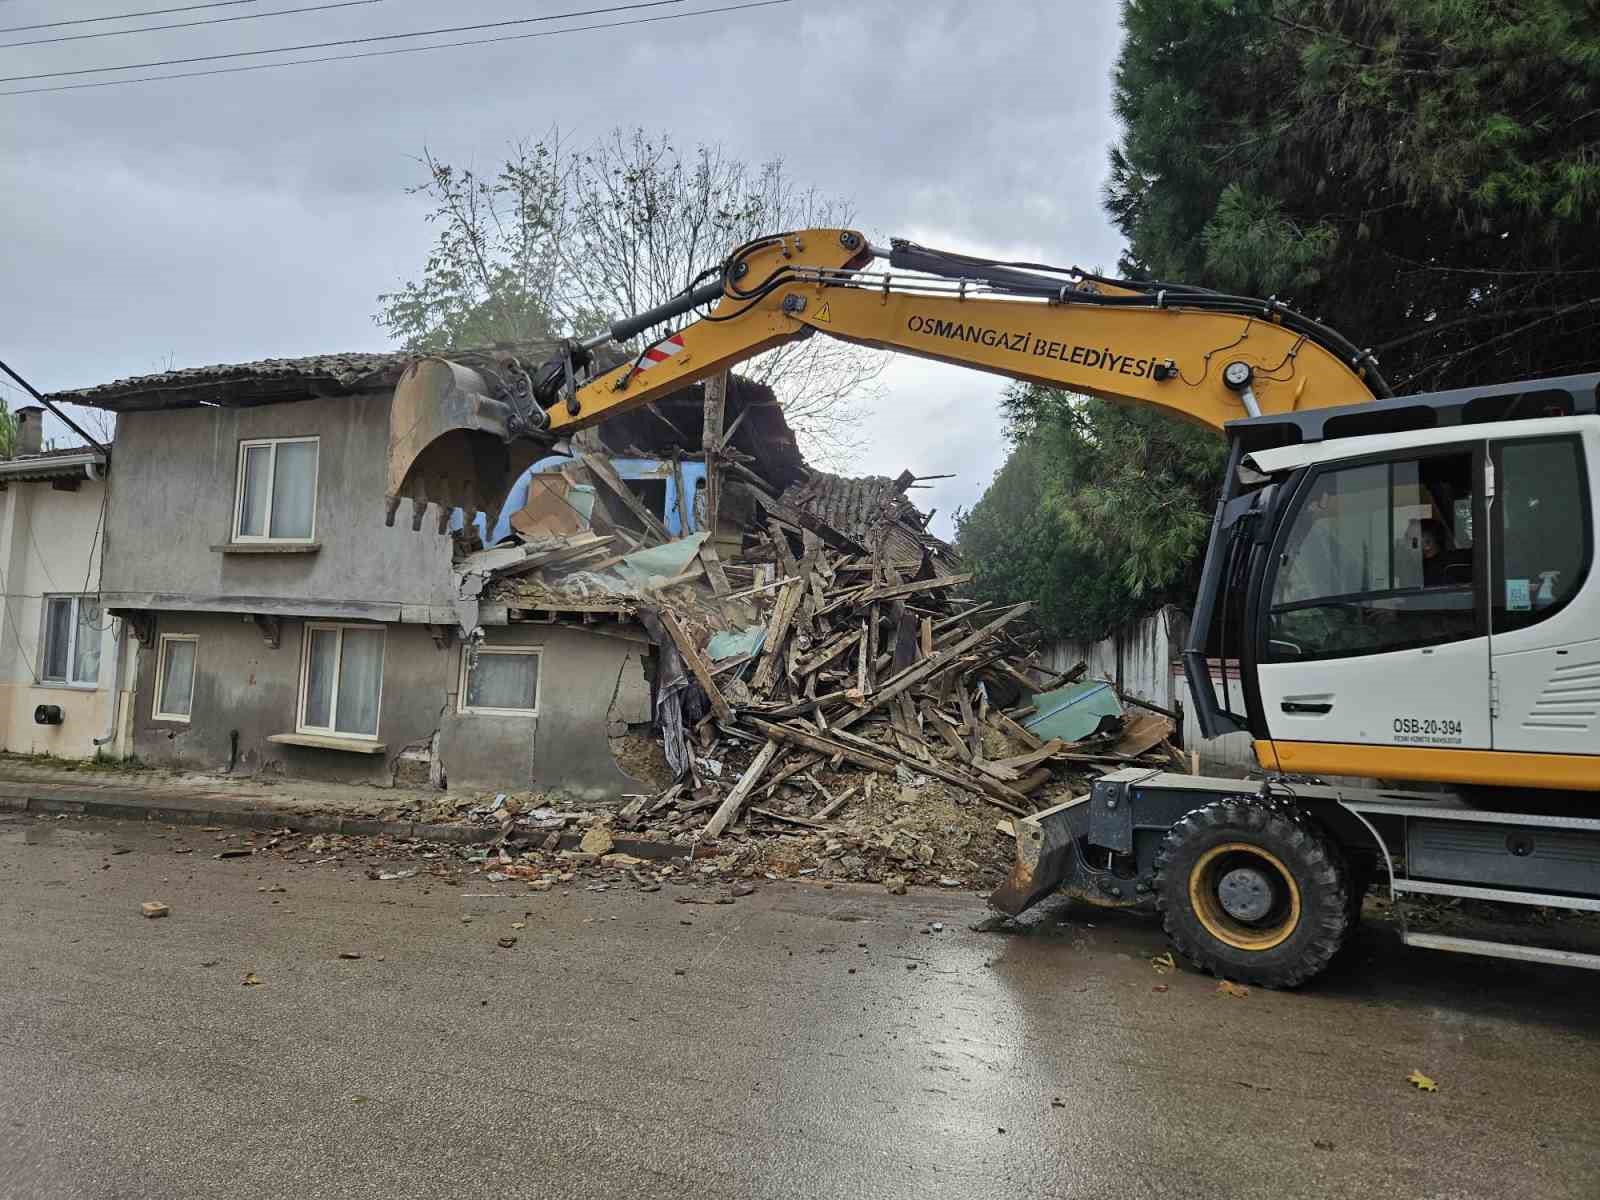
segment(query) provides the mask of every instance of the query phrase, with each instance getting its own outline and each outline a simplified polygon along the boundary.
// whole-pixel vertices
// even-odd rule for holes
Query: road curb
[[[0,794],[0,811],[70,815],[168,824],[211,825],[259,830],[290,828],[298,832],[390,837],[459,845],[489,844],[499,838],[499,826],[443,824],[343,816],[270,806],[186,804],[104,796],[64,789],[46,795],[39,789],[0,781],[9,792]],[[688,844],[613,837],[613,851],[659,862],[688,856],[693,848]],[[576,850],[583,835],[575,833],[561,836],[559,849]]]

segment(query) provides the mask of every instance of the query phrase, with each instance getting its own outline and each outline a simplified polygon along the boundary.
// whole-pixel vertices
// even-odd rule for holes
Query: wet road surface
[[[684,1197],[1550,1197],[1600,1197],[1600,1003],[1592,974],[1402,950],[1386,929],[1368,929],[1329,975],[1302,993],[1219,994],[1215,980],[1152,965],[1165,944],[1150,919],[1060,905],[1026,938],[970,931],[986,910],[974,896],[773,883],[729,906],[675,903],[692,889],[527,892],[514,884],[369,881],[352,862],[305,867],[273,857],[213,860],[227,834],[14,816],[0,819],[0,1194],[9,1197]],[[1431,1095],[1405,1083],[1414,1068],[1439,1081]],[[140,902],[168,902],[169,918],[143,920]]]

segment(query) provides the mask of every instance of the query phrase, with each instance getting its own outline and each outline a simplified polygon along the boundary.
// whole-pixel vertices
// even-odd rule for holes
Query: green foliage
[[[1386,376],[1399,391],[1600,369],[1600,241],[1592,233],[1600,213],[1600,8],[1578,0],[1131,0],[1123,7],[1126,41],[1115,72],[1115,106],[1125,131],[1112,153],[1106,205],[1128,239],[1126,271],[1237,290],[1275,294],[1378,351]]]
[[[8,459],[14,456],[16,443],[17,424],[15,416],[10,410],[3,397],[0,397],[0,459]]]
[[[1165,601],[1184,597],[1195,584],[1224,460],[1223,443],[1210,431],[1178,422],[1154,410],[1125,407],[1020,383],[1008,389],[1004,403],[1013,448],[1009,459],[976,507],[956,517],[961,550],[975,575],[974,592],[987,601],[1037,600],[1036,620],[1052,636],[1090,639]]]

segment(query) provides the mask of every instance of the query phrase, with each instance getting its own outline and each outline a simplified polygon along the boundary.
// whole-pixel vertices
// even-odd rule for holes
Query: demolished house
[[[782,414],[747,404],[728,418],[715,385],[682,393],[656,415],[642,410],[577,438],[573,456],[537,462],[520,482],[488,545],[456,563],[462,594],[511,625],[528,622],[637,623],[652,642],[650,728],[632,758],[651,784],[602,822],[651,839],[743,841],[741,867],[768,873],[960,884],[994,881],[1010,856],[996,852],[996,818],[1030,814],[1082,788],[1086,774],[1138,762],[1180,763],[1169,713],[1125,708],[1112,684],[1041,667],[1025,619],[1030,605],[987,606],[962,594],[972,576],[908,497],[917,477],[846,479],[807,468],[768,432],[758,443],[761,460],[716,432],[737,429],[760,411],[774,424]],[[566,819],[541,806],[523,816],[515,799],[511,809],[489,807],[513,843],[520,824],[553,838]],[[501,850],[501,870],[535,877],[545,866],[519,867]],[[642,500],[647,490],[667,496],[665,517]],[[699,441],[701,454],[666,453],[662,447]]]

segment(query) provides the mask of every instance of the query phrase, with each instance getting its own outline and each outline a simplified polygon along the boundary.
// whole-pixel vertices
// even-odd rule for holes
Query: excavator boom
[[[1364,402],[1387,392],[1371,360],[1337,335],[1279,304],[1174,285],[1126,283],[1079,272],[969,258],[899,242],[880,250],[853,229],[815,229],[758,239],[737,249],[709,280],[656,310],[620,322],[546,363],[522,395],[492,396],[456,371],[422,365],[401,382],[392,423],[389,470],[391,509],[400,499],[487,508],[509,479],[484,480],[486,468],[528,459],[504,448],[519,439],[545,445],[737,365],[775,346],[819,334],[1117,401],[1152,405],[1220,431],[1230,419]],[[644,335],[644,347],[610,370],[597,370],[596,351]],[[705,306],[710,310],[677,330],[662,327]]]

